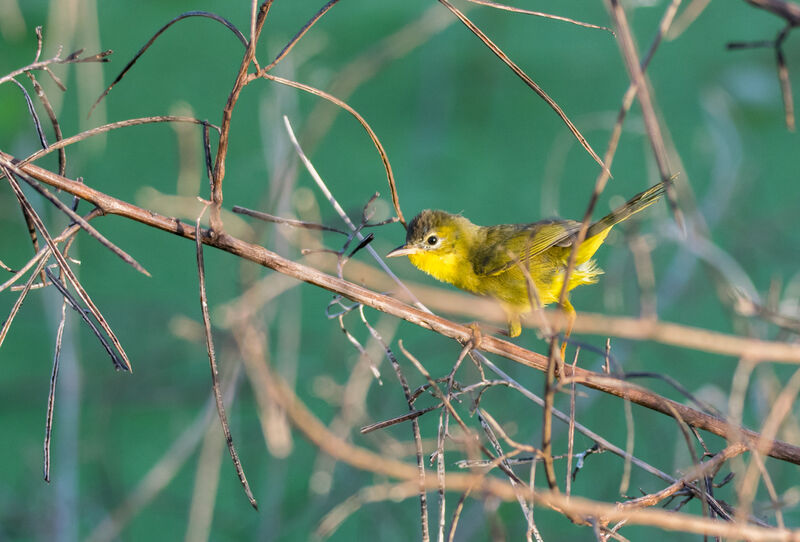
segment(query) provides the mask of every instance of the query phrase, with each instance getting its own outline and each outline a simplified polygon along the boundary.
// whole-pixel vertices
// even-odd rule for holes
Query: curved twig
[[[103,92],[93,104],[90,108],[87,117],[91,115],[96,106],[105,98],[115,85],[121,81],[126,74],[159,36],[174,24],[181,20],[191,17],[205,17],[219,22],[232,31],[242,44],[247,47],[247,40],[238,28],[226,19],[213,13],[202,11],[190,11],[179,15],[164,25],[147,41],[127,64],[108,87]]]
[[[317,21],[340,0],[329,0],[296,34],[284,47],[276,56],[274,60],[262,70],[262,74],[264,74],[273,68],[282,60]]]
[[[267,73],[262,73],[260,76],[284,85],[299,89],[322,98],[336,105],[350,113],[362,126],[369,136],[378,151],[380,157],[384,167],[391,193],[393,205],[398,218],[405,228],[406,222],[401,210],[395,181],[392,169],[386,151],[374,131],[362,116],[354,109],[346,103],[331,95],[314,87]]]
[[[17,163],[19,167],[31,163],[52,152],[63,148],[93,136],[117,129],[132,126],[156,123],[173,122],[184,122],[202,125],[206,127],[210,126],[214,128],[219,132],[220,128],[203,120],[192,117],[169,115],[163,116],[156,116],[128,119],[107,124],[90,129],[70,137],[62,139],[47,147],[34,153]]]

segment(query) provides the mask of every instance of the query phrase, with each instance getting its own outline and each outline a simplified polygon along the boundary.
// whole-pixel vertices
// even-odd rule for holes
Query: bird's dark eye
[[[435,235],[431,235],[427,238],[426,243],[427,241],[428,245],[432,246],[437,244],[439,240],[437,236]]]

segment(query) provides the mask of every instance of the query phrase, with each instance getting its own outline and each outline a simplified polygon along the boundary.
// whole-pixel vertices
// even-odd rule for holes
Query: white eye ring
[[[439,238],[434,234],[431,235],[426,238],[426,243],[430,246],[434,246],[438,244],[439,242]]]

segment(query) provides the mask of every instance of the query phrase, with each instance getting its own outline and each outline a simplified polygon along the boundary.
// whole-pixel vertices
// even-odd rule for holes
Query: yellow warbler
[[[521,332],[520,316],[540,302],[542,306],[558,301],[572,247],[582,223],[572,220],[547,220],[526,224],[504,224],[486,227],[475,225],[463,216],[439,210],[422,210],[408,225],[405,244],[390,252],[387,257],[408,256],[413,265],[436,278],[465,290],[497,299],[507,314],[509,335],[516,338]],[[579,247],[575,266],[569,278],[568,291],[580,285],[595,283],[603,272],[591,258],[602,244],[613,226],[654,203],[664,194],[666,184],[662,182],[639,194],[617,209],[589,226],[585,240]],[[563,304],[569,319],[567,335],[576,314],[568,299]]]

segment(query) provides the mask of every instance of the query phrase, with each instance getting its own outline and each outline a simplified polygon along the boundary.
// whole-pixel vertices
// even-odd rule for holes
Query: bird
[[[408,224],[405,243],[388,253],[387,257],[407,256],[414,266],[437,279],[467,291],[498,300],[507,317],[509,337],[521,335],[521,316],[536,308],[558,302],[571,252],[582,223],[574,220],[549,219],[523,224],[502,224],[490,226],[478,226],[460,214],[454,214],[441,210],[426,209],[417,214]],[[567,320],[565,336],[569,335],[577,314],[568,297],[569,292],[578,286],[596,283],[603,272],[592,258],[605,240],[612,227],[657,202],[663,196],[669,179],[659,183],[640,193],[604,217],[589,226],[584,240],[579,247],[563,305]]]

